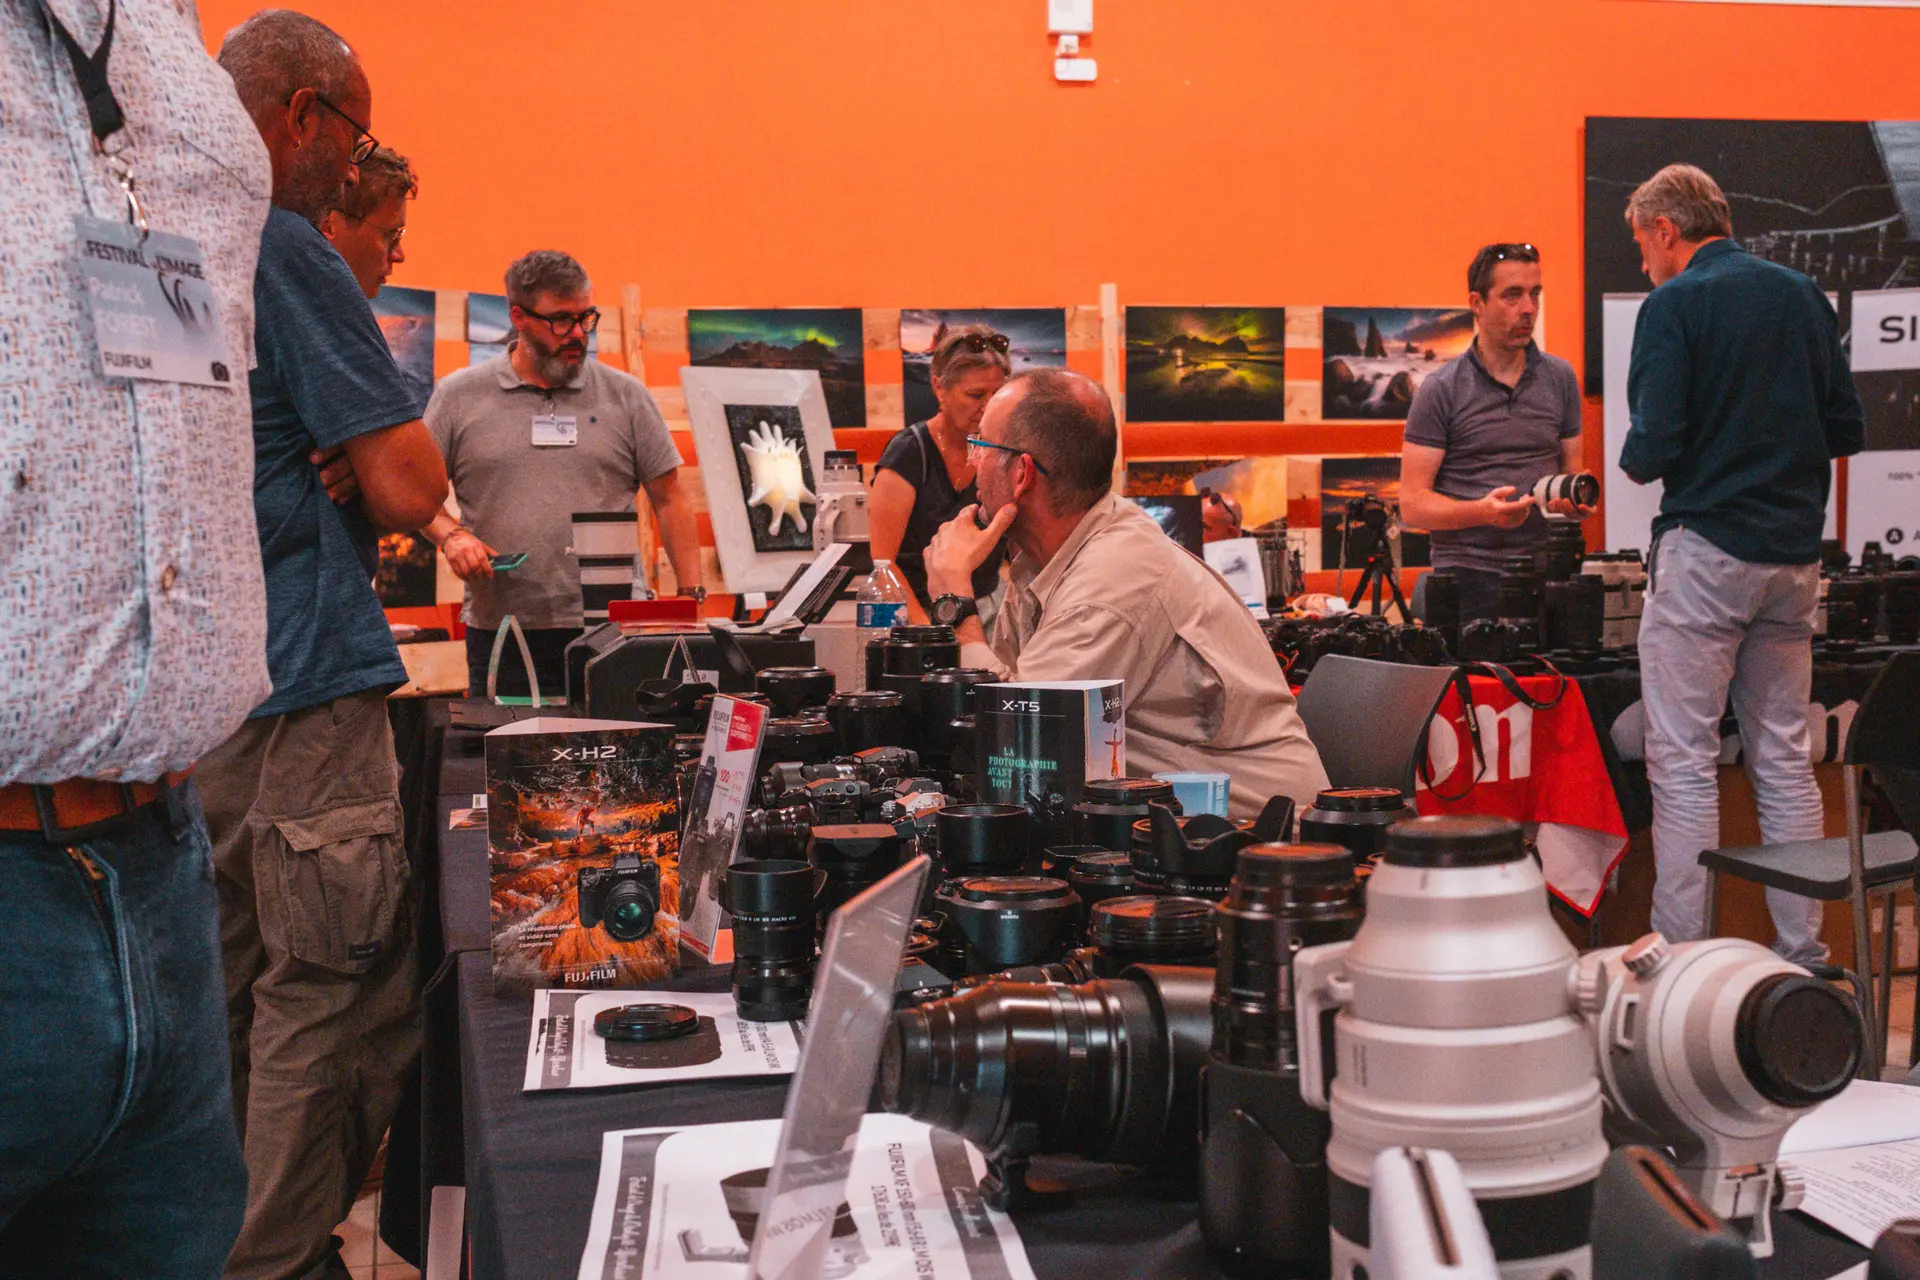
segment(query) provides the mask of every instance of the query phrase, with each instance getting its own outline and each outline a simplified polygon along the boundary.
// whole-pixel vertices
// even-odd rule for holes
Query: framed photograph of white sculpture
[[[719,557],[728,592],[777,591],[801,564],[812,559],[817,477],[826,452],[835,446],[820,375],[813,370],[686,367],[681,377]]]

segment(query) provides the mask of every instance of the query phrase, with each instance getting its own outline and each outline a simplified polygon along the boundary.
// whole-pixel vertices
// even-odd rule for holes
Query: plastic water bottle
[[[887,640],[891,627],[907,623],[907,588],[890,560],[876,559],[870,574],[856,595],[856,624],[863,655],[867,644],[877,639]]]

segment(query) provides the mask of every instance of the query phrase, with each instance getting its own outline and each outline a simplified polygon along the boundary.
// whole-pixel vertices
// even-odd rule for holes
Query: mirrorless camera
[[[652,929],[659,906],[661,875],[658,864],[635,854],[618,855],[610,867],[586,867],[577,872],[577,892],[580,923],[585,928],[600,926],[616,941],[631,942],[645,937]]]

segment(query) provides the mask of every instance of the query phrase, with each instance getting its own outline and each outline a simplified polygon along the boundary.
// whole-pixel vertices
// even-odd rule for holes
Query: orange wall
[[[590,0],[566,4],[458,0],[296,0],[360,48],[375,87],[374,132],[412,157],[424,180],[395,284],[497,291],[505,262],[537,244],[574,251],[615,303],[620,283],[638,282],[646,305],[1056,305],[1095,302],[1101,281],[1117,281],[1122,303],[1425,305],[1460,300],[1465,261],[1484,240],[1533,239],[1545,253],[1549,349],[1580,362],[1581,121],[1588,114],[1862,118],[1920,117],[1920,11],[1579,0],[1100,0],[1090,50],[1101,66],[1095,86],[1053,84],[1041,0]],[[252,0],[199,0],[209,43],[257,6]]]

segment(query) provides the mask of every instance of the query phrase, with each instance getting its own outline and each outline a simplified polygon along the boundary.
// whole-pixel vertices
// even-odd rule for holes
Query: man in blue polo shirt
[[[369,575],[376,529],[414,529],[430,520],[448,494],[445,469],[351,269],[317,228],[373,149],[370,87],[355,54],[326,26],[289,10],[266,10],[229,32],[218,56],[268,149],[274,186],[254,283],[257,367],[251,376],[255,504],[267,594],[267,658],[273,691],[235,735],[200,762],[221,918],[235,1109],[250,1179],[245,1220],[225,1271],[230,1280],[265,1280],[343,1272],[330,1233],[345,1218],[388,1125],[419,1036],[414,949],[406,909],[409,878],[386,693],[407,678]],[[340,453],[360,494],[345,508],[331,501],[317,459]]]
[[[1637,188],[1625,213],[1654,286],[1636,321],[1628,383],[1631,424],[1620,455],[1622,470],[1637,483],[1664,482],[1639,641],[1657,875],[1651,924],[1674,941],[1702,937],[1705,877],[1697,856],[1719,844],[1717,764],[1721,719],[1731,696],[1765,841],[1777,843],[1823,836],[1822,805],[1811,769],[1808,718],[1820,542],[1833,459],[1862,449],[1863,417],[1831,304],[1808,277],[1748,253],[1733,240],[1729,204],[1711,177],[1691,165],[1671,165]],[[1777,952],[1793,962],[1824,960],[1818,902],[1769,889]]]

